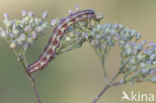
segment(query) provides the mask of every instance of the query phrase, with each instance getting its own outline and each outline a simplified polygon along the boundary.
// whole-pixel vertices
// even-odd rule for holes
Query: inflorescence
[[[6,40],[10,47],[10,48],[14,49],[17,53],[17,55],[24,55],[25,53],[28,49],[33,43],[37,38],[46,33],[47,30],[51,25],[52,27],[56,22],[55,18],[52,22],[50,26],[46,20],[47,16],[48,16],[47,11],[43,12],[41,18],[35,17],[34,13],[32,11],[28,11],[22,10],[22,17],[21,19],[17,19],[11,20],[8,14],[6,12],[4,15],[4,19],[3,21],[5,28],[0,27],[0,36],[4,39]],[[54,22],[55,20],[55,23]]]
[[[124,28],[122,25],[116,24],[108,24],[110,23],[103,25],[98,25],[91,31],[93,36],[93,40],[91,40],[91,44],[95,50],[97,54],[101,60],[103,64],[104,64],[106,56],[107,56],[110,50],[115,44],[115,43],[118,44],[121,50],[120,59],[120,67],[119,72],[124,74],[124,76],[121,82],[130,82],[135,83],[133,82],[149,81],[156,82],[156,75],[155,77],[156,71],[156,45],[153,41],[148,44],[147,45],[146,40],[142,40],[141,42],[141,34],[137,32],[134,30],[128,28]]]

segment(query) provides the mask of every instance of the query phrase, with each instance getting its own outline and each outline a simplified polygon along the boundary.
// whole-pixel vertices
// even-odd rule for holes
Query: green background
[[[87,42],[85,43],[82,48],[61,55],[56,59],[50,63],[44,71],[40,73],[37,79],[37,84],[41,99],[43,103],[91,103],[94,98],[96,97],[100,90],[102,90],[104,86],[104,82],[102,68],[100,62],[92,49]],[[49,15],[50,19],[58,17],[64,17],[68,15],[68,10],[74,8],[77,3],[80,7],[80,9],[88,9],[93,8],[97,11],[102,13],[105,17],[102,22],[103,23],[109,22],[122,24],[138,31],[142,34],[142,38],[146,39],[148,42],[152,41],[156,42],[156,4],[156,0],[0,0],[0,23],[2,26],[3,13],[8,12],[11,16],[11,18],[15,18],[20,17],[21,11],[22,9],[31,10],[35,12],[38,17],[43,11],[47,10]],[[24,75],[23,69],[20,63],[18,63],[16,57],[8,47],[6,43],[0,38],[0,103],[36,103],[36,101],[32,88]],[[142,93],[153,93],[156,97],[156,84],[148,83],[141,83],[133,85],[129,84],[110,88],[101,98],[98,103],[121,103],[120,99],[122,95],[123,90],[130,94],[130,91],[135,91],[136,93],[139,91]],[[28,53],[28,58],[30,64],[39,56],[47,42],[52,30],[52,28],[46,35],[37,40]],[[118,47],[112,48],[112,50],[108,58],[107,63],[107,71],[110,79],[118,69],[119,63],[120,51]],[[125,103],[129,103],[126,100]]]

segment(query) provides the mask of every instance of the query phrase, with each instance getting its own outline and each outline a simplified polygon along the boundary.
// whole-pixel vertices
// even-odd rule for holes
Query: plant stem
[[[32,82],[32,86],[37,99],[38,103],[41,103],[40,97],[38,92],[37,89],[35,82],[36,81]]]
[[[41,102],[38,91],[37,90],[36,83],[35,85],[35,80],[32,76],[27,70],[26,66],[23,60],[23,58],[20,58],[20,61],[22,65],[23,66],[28,79],[31,84],[31,85],[33,88],[36,98],[38,102],[38,103],[42,103]]]
[[[125,83],[123,82],[115,82],[117,83],[113,83],[110,85],[106,84],[104,88],[93,101],[92,103],[97,103],[97,102],[100,98],[106,91],[106,90],[112,86],[117,86]]]
[[[111,81],[112,82],[121,74],[120,70],[113,78]]]
[[[104,93],[110,86],[111,85],[106,85],[104,88],[93,101],[92,103],[96,103]]]
[[[98,50],[93,47],[95,46],[92,46],[92,47],[96,54],[102,62],[101,62],[104,75],[104,80],[107,85],[109,82],[109,80],[108,80],[105,66],[104,61],[104,57],[102,55],[102,57],[98,55],[100,55]],[[91,42],[91,41],[90,40],[90,42]]]
[[[112,79],[110,83],[105,85],[104,89],[103,89],[93,101],[92,103],[96,103],[100,98],[106,91],[109,87],[114,86],[118,86],[116,85],[124,84],[122,82],[112,83],[120,74],[120,70]]]

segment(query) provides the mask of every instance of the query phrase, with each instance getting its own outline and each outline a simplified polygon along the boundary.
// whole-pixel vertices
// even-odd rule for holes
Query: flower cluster
[[[96,53],[100,59],[103,65],[110,50],[114,45],[117,38],[116,39],[116,34],[119,32],[117,31],[123,29],[123,26],[121,25],[116,24],[112,25],[108,23],[109,24],[101,25],[99,24],[92,29],[91,35],[90,35],[92,39],[90,41],[91,46],[93,47]]]
[[[35,17],[33,12],[31,11],[26,12],[28,11],[23,10],[22,13],[22,18],[20,19],[16,19],[12,20],[10,19],[8,14],[6,12],[4,15],[4,20],[3,22],[5,26],[5,29],[2,29],[2,27],[0,27],[0,36],[7,41],[10,47],[18,52],[18,54],[23,53],[23,55],[31,45],[37,38],[46,33],[46,31],[50,25],[45,21],[47,17],[47,13],[46,11],[42,13],[42,18]]]
[[[122,81],[133,82],[138,82],[147,80],[148,81],[156,82],[156,75],[155,77],[156,71],[156,45],[153,41],[148,44],[147,45],[145,40],[142,40],[141,42],[140,37],[141,39],[141,34],[133,30],[126,28],[125,29],[122,25],[116,24],[108,24],[110,23],[103,25],[98,25],[95,27],[93,29],[91,35],[92,33],[92,39],[90,42],[93,47],[98,55],[102,62],[103,65],[108,54],[110,50],[114,45],[116,43],[118,44],[121,50],[121,55],[120,62],[121,60],[119,72],[124,74],[124,77]]]
[[[118,38],[118,43],[120,47],[121,51],[121,58],[120,71],[124,73],[124,81],[139,82],[147,80],[149,80],[153,82],[155,82],[154,77],[155,79],[156,69],[156,64],[155,66],[156,60],[156,45],[154,42],[150,42],[148,45],[146,42],[146,40],[141,40],[141,34],[133,30],[127,28],[120,31],[119,32],[117,36]]]
[[[121,49],[121,63],[120,67],[122,72],[125,74],[125,78],[123,79],[133,82],[138,82],[146,80],[151,80],[152,82],[156,82],[156,80],[154,80],[156,72],[156,44],[155,44],[152,42],[151,42],[148,44],[147,45],[145,40],[141,40],[143,41],[137,42],[131,41],[125,42]],[[138,39],[137,36],[136,34],[136,40]],[[139,36],[140,39],[140,34],[138,34]],[[136,32],[134,33],[137,34]],[[130,77],[128,76],[131,75]]]

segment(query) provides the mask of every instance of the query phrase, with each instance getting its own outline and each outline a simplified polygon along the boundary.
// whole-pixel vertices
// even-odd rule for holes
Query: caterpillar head
[[[104,17],[101,13],[97,12],[96,14],[95,12],[95,20],[100,22],[100,19],[101,21]]]

